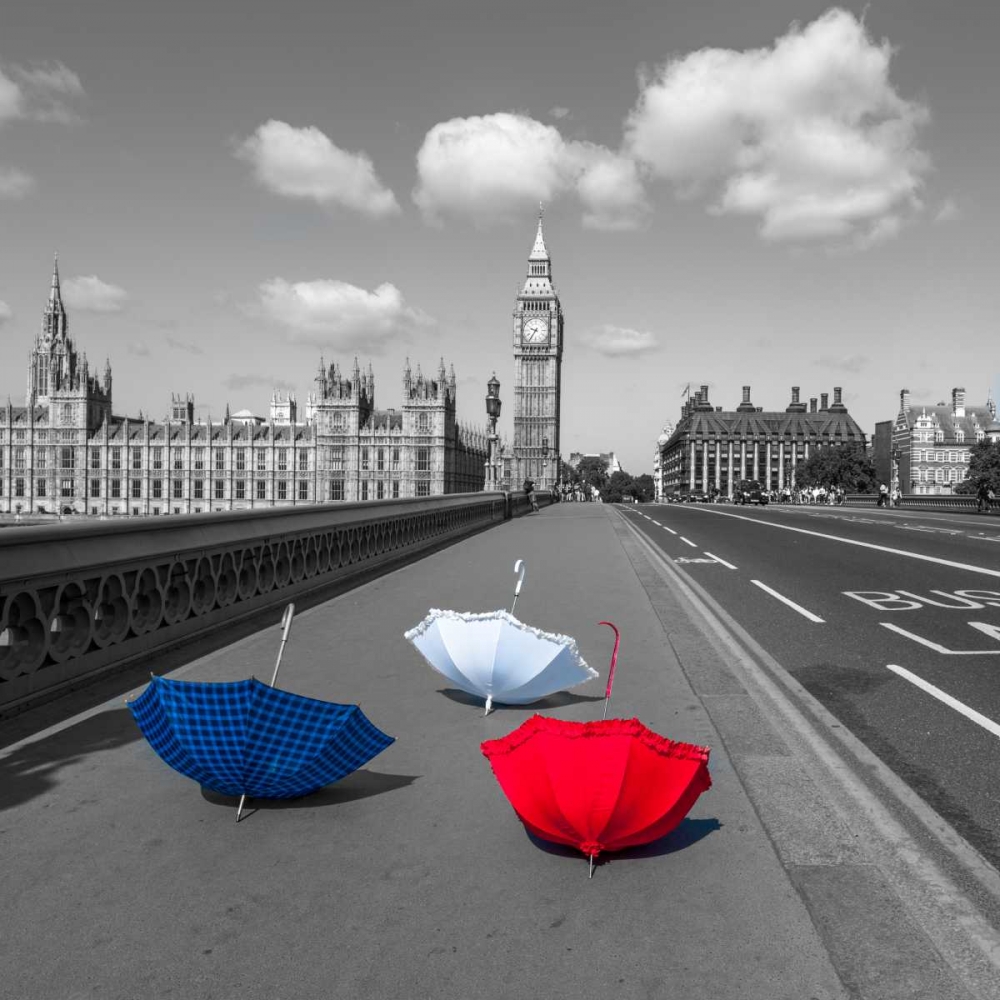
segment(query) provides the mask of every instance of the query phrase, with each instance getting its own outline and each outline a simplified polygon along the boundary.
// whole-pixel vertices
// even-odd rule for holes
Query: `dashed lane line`
[[[685,537],[681,535],[679,539],[691,547],[697,548],[696,544]]]
[[[955,710],[965,717],[988,731],[995,736],[1000,737],[1000,725],[983,715],[906,669],[894,664],[887,664],[887,668],[924,691]]]
[[[711,557],[712,559],[730,569],[735,570],[737,569],[737,567],[725,560],[717,556],[712,553],[705,550],[705,555]]]
[[[761,589],[797,612],[809,620],[815,623],[824,623],[825,620],[809,611],[778,592],[769,587],[765,584],[758,580],[751,580],[751,583]]]

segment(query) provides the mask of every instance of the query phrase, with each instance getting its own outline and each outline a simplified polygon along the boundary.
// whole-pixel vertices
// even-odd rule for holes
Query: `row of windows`
[[[360,484],[360,500],[400,498],[400,479],[362,480]],[[191,500],[205,500],[210,489],[212,500],[226,500],[226,480],[192,480]],[[130,499],[143,499],[143,480],[111,479],[108,484],[108,499],[122,499],[127,489]],[[294,493],[296,499],[306,501],[310,499],[310,483],[306,480],[300,480],[292,486],[286,481],[277,481],[274,498],[279,501],[289,500]],[[264,481],[249,484],[253,488],[252,495],[246,480],[237,480],[234,484],[232,500],[268,500]],[[328,500],[345,500],[345,479],[339,478],[328,481]],[[72,499],[76,497],[76,482],[72,479],[61,479],[56,487],[61,498]],[[24,498],[28,495],[28,480],[22,476],[13,481],[13,497]],[[164,480],[154,480],[148,495],[151,500],[165,499]],[[173,480],[169,482],[171,499],[184,500],[184,480]],[[101,499],[103,480],[91,478],[87,495],[92,499]],[[415,496],[420,497],[430,496],[430,479],[422,479],[415,482]],[[47,498],[47,480],[39,479],[34,484],[34,497]]]
[[[957,462],[968,463],[970,459],[969,453],[964,451],[948,451],[932,449],[922,450],[918,449],[913,452],[913,462],[948,462],[955,463]]]

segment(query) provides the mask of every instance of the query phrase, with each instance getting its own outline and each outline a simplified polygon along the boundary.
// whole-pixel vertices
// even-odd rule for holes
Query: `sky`
[[[764,410],[785,408],[796,385],[805,400],[841,385],[845,404],[866,433],[896,414],[903,387],[916,405],[948,400],[962,386],[971,405],[1000,396],[996,235],[1000,226],[995,164],[1000,160],[999,4],[975,0],[884,0],[838,6],[794,0],[703,0],[493,4],[455,0],[281,3],[11,0],[0,15],[0,393],[23,405],[27,360],[46,300],[56,251],[71,334],[95,369],[112,360],[116,413],[163,418],[173,393],[194,393],[199,417],[222,418],[226,405],[266,415],[272,390],[292,391],[303,405],[320,362],[373,365],[378,407],[399,407],[405,359],[432,375],[441,357],[457,371],[459,420],[484,427],[486,382],[495,370],[504,404],[499,430],[512,439],[512,313],[534,239],[539,201],[564,318],[562,455],[613,451],[633,475],[651,471],[656,436],[679,415],[686,386],[708,385],[711,403],[732,410],[746,384]]]

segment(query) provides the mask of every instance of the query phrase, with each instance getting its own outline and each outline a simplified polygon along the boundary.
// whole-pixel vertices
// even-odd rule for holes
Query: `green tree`
[[[805,488],[818,487],[842,487],[846,492],[863,493],[874,492],[878,486],[874,465],[863,446],[856,444],[822,447],[812,452],[808,459],[796,466],[795,479],[797,486]]]
[[[574,468],[564,461],[560,459],[560,482],[574,487],[578,485],[580,481],[578,470]]]

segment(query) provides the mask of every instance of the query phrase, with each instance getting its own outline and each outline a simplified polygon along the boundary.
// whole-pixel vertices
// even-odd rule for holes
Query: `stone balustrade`
[[[964,495],[904,494],[901,498],[899,509],[919,509],[933,511],[952,511],[956,510],[976,512],[978,503],[976,496]],[[866,494],[845,494],[844,503],[849,506],[876,506],[878,497],[876,493]],[[994,502],[991,513],[1000,515],[1000,503]]]
[[[13,711],[114,668],[153,658],[168,647],[271,612],[309,592],[331,592],[420,556],[424,551],[526,512],[528,505],[524,493],[466,493],[421,499],[286,508],[8,528],[0,530],[0,713]],[[540,503],[550,502],[550,494],[539,494]]]

